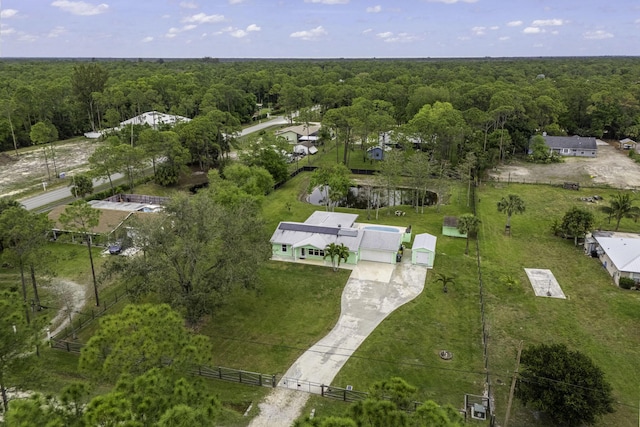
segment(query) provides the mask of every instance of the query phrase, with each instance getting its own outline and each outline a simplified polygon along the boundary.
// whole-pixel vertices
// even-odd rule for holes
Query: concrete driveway
[[[427,267],[412,265],[410,250],[405,250],[403,261],[396,265],[371,262],[361,262],[354,268],[342,294],[341,313],[339,320],[332,330],[296,360],[280,381],[279,385],[266,400],[258,405],[261,413],[251,422],[250,426],[290,425],[299,416],[309,394],[292,391],[297,390],[320,394],[320,384],[329,385],[348,359],[367,337],[391,312],[415,298],[423,291],[427,272]]]

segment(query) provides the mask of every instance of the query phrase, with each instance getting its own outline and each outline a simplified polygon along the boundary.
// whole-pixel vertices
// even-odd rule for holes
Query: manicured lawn
[[[490,369],[494,380],[499,378],[507,384],[495,387],[498,419],[504,419],[510,376],[514,368],[518,342],[522,340],[525,346],[541,343],[563,343],[588,355],[602,368],[613,387],[615,399],[621,403],[614,405],[616,412],[606,417],[599,425],[632,426],[637,420],[638,384],[640,380],[637,365],[640,355],[640,337],[637,326],[640,315],[640,293],[618,289],[596,259],[585,256],[582,247],[575,247],[572,240],[565,240],[552,236],[549,230],[552,220],[560,217],[573,205],[580,205],[595,210],[595,205],[577,201],[577,197],[593,194],[593,189],[576,192],[548,186],[485,186],[480,192],[479,216],[482,220],[481,242],[482,268],[486,292],[487,318],[490,331],[489,347]],[[525,267],[551,269],[568,299],[561,300],[536,297],[524,272]],[[496,212],[496,202],[506,194],[519,194],[528,206],[525,214],[513,217],[511,238],[503,233],[506,216]],[[521,407],[516,400],[513,415],[516,425],[537,425],[530,411]],[[510,291],[499,279],[505,274],[513,274],[521,284]],[[631,220],[623,220],[621,230],[638,232],[640,227]],[[605,229],[608,225],[604,215],[598,213],[598,224]],[[612,191],[600,192],[606,199]]]

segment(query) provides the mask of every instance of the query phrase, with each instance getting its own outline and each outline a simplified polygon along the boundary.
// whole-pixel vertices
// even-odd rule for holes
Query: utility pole
[[[514,394],[517,377],[519,369],[522,349],[523,341],[520,341],[519,345],[518,350],[516,365],[513,375],[508,401],[505,419],[504,427],[508,427],[512,402]]]

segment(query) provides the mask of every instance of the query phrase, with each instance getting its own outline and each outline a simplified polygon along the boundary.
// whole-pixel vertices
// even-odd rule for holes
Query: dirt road
[[[502,181],[550,183],[557,184],[565,182],[577,182],[585,186],[610,186],[616,188],[627,189],[640,188],[640,165],[628,157],[628,151],[619,150],[606,142],[598,141],[598,156],[594,158],[572,157],[565,157],[563,163],[549,164],[537,164],[522,162],[515,162],[511,164],[497,167],[489,174],[490,178]]]

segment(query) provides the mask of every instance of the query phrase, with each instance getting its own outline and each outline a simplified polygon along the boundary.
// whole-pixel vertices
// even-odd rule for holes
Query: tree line
[[[526,153],[530,136],[544,131],[551,135],[574,134],[615,139],[640,137],[640,87],[640,64],[637,58],[533,58],[528,59],[424,60],[335,60],[222,62],[199,60],[155,62],[107,61],[96,62],[3,60],[0,65],[3,82],[0,88],[0,148],[4,150],[27,146],[35,142],[29,137],[32,127],[40,122],[52,124],[62,140],[90,130],[111,127],[142,112],[153,110],[227,124],[231,127],[250,122],[257,111],[257,103],[288,114],[317,105],[327,125],[347,147],[355,140],[366,142],[372,135],[404,126],[402,134],[413,142],[418,141],[437,157],[456,163],[470,150],[479,155],[479,162],[492,164],[513,155]],[[197,132],[193,132],[190,151],[194,162],[207,162],[212,155],[207,146],[221,143],[220,139],[203,144]],[[347,163],[349,151],[345,149],[343,163]]]

